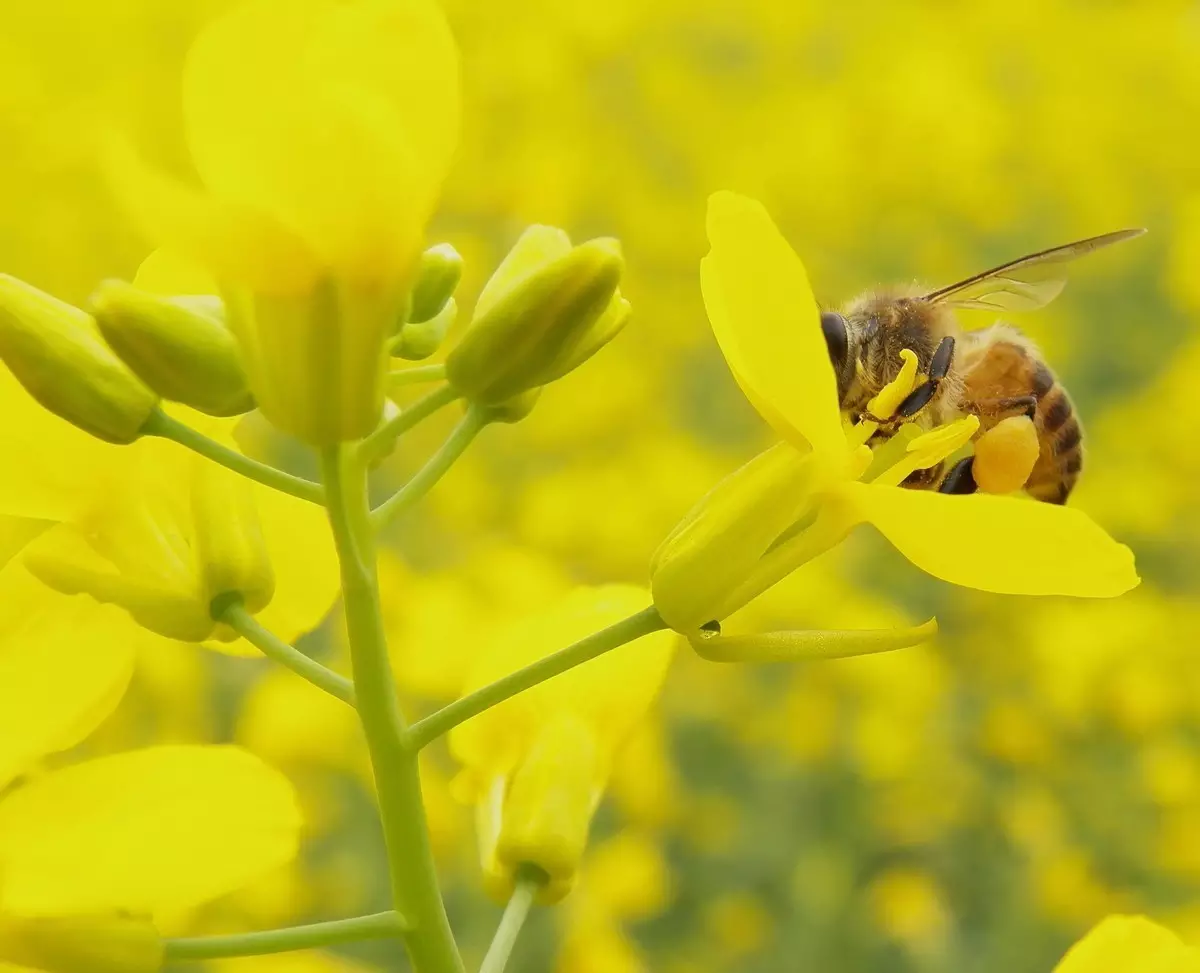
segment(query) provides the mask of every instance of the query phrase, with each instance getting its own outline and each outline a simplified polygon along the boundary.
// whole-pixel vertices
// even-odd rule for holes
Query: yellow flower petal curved
[[[1128,591],[1139,583],[1131,550],[1110,537],[1081,510],[1024,499],[981,494],[960,497],[907,489],[854,483],[842,488],[856,516],[873,524],[909,560],[925,572],[943,580],[981,590],[1005,594],[1113,597]]]
[[[35,779],[0,800],[0,910],[13,915],[44,916],[121,911],[149,914],[192,907],[229,892],[293,858],[301,822],[292,786],[280,773],[240,748],[211,746],[162,746],[91,760]]]
[[[57,594],[30,576],[18,562],[0,571],[0,789],[45,755],[70,748],[82,740],[113,711],[124,693],[133,670],[135,647],[149,638],[121,610],[83,598],[71,598]]]
[[[707,226],[711,252],[701,260],[701,286],[710,323],[733,374],[749,400],[780,436],[812,446],[817,452],[837,457],[845,450],[834,375],[819,322],[819,312],[804,267],[759,202],[728,192],[718,192],[709,198]]]
[[[1082,939],[1072,947],[1055,969],[1054,973],[1198,973],[1200,969],[1200,951],[1188,947],[1173,932],[1142,916],[1113,915],[1102,920]]]
[[[373,0],[344,4],[323,0],[259,0],[240,7],[210,25],[190,50],[182,86],[188,143],[202,180],[214,195],[258,208],[298,235],[337,275],[358,280],[388,280],[417,256],[421,228],[431,209],[457,139],[459,107],[457,57],[453,40],[437,5],[427,0]]]

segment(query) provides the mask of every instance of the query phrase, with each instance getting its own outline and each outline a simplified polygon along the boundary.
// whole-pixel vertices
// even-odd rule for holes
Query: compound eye
[[[821,313],[821,325],[832,364],[839,370],[844,365],[848,351],[848,343],[846,321],[842,315],[835,312],[826,311]]]

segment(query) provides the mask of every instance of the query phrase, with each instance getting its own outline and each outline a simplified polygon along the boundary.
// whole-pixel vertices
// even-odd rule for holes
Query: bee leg
[[[941,381],[945,379],[952,365],[955,348],[955,338],[947,335],[940,342],[931,359],[927,381],[915,389],[901,402],[896,411],[896,415],[903,418],[912,418],[931,401],[938,391]]]
[[[945,494],[954,494],[959,495],[972,494],[977,491],[977,485],[973,476],[973,464],[974,456],[964,458],[953,466],[942,481],[938,488],[938,492]]]

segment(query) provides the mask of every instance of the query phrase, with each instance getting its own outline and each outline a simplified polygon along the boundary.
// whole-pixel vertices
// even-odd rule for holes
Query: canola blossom
[[[58,973],[149,973],[201,963],[219,973],[363,973],[399,962],[418,973],[750,970],[792,964],[821,970],[1043,969],[1100,916],[1170,901],[1181,937],[1144,918],[1110,915],[1065,954],[1056,973],[1200,971],[1184,897],[1200,868],[1194,847],[1200,787],[1194,750],[1192,630],[1200,623],[1160,545],[1146,544],[1141,591],[1132,555],[1083,510],[1138,545],[1169,528],[1189,537],[1188,496],[1107,455],[1124,440],[1151,451],[1149,429],[1184,442],[1196,358],[1186,351],[1127,419],[1110,414],[1099,427],[1078,509],[1019,496],[1037,455],[1037,429],[1022,415],[981,434],[974,415],[930,427],[897,419],[899,405],[924,379],[912,350],[863,416],[843,416],[807,271],[761,204],[728,191],[711,196],[698,279],[699,185],[757,183],[790,230],[828,226],[820,277],[856,234],[880,248],[896,229],[883,202],[928,169],[921,202],[950,239],[969,191],[1005,196],[977,213],[996,245],[1027,230],[998,183],[1009,120],[945,70],[935,17],[906,45],[898,11],[853,26],[836,11],[614,4],[586,12],[516,4],[502,15],[449,0],[248,0],[200,24],[185,3],[152,19],[196,34],[182,67],[182,132],[170,147],[113,133],[121,112],[98,111],[103,175],[139,249],[72,268],[34,270],[1,246],[0,291],[0,747],[0,965]],[[1178,179],[1156,153],[1102,151],[1067,190],[1047,179],[1041,195],[1108,219],[1127,202],[1112,160]],[[964,10],[961,23],[1007,38],[1012,64],[977,58],[1014,92],[1044,89],[1020,58],[1066,15],[1054,5],[1002,24]],[[0,120],[22,134],[58,94],[2,39]],[[105,16],[86,45],[94,71],[120,72],[138,43],[136,0],[127,19]],[[905,484],[970,452],[982,493],[951,497]],[[950,142],[876,173],[858,140],[876,114],[890,145]],[[775,440],[674,521],[758,431],[740,424],[738,388]],[[847,109],[847,90],[823,82],[861,65],[897,98]],[[1084,137],[1069,100],[1036,115],[1046,143]],[[889,552],[842,543],[867,523],[920,572],[890,573]],[[1188,77],[1191,61],[1169,45],[1154,70]],[[1140,843],[1112,840],[1118,816],[1148,823]],[[1187,261],[1177,254],[1171,286],[1193,301]],[[60,154],[65,140],[40,131],[29,155]],[[1120,11],[1093,15],[1139,48]],[[175,74],[128,88],[174,97]],[[768,82],[781,93],[745,106],[736,94]],[[185,147],[195,179],[158,165]],[[725,362],[703,351],[702,304]],[[1114,274],[1111,293],[1146,299]],[[950,262],[933,244],[920,260]]]
[[[85,600],[65,601],[37,583],[14,561],[0,570],[4,617],[0,624],[0,711],[5,731],[0,736],[0,783],[7,786],[0,798],[0,864],[5,876],[0,898],[0,960],[57,973],[99,969],[153,972],[162,964],[163,943],[149,922],[152,917],[194,907],[243,886],[289,860],[298,849],[300,818],[292,786],[284,776],[247,752],[233,747],[188,745],[156,746],[81,760],[20,780],[49,755],[72,748],[93,733],[118,705],[128,686],[137,651],[153,651],[153,640],[130,632],[119,609]]]
[[[730,193],[718,193],[709,200],[708,232],[711,249],[700,266],[705,303],[714,332],[737,383],[782,441],[724,480],[688,514],[654,556],[654,602],[672,626],[685,634],[733,612],[802,564],[838,543],[858,524],[871,523],[916,566],[942,580],[997,593],[1113,597],[1138,584],[1130,550],[1115,542],[1082,511],[1005,496],[955,496],[903,488],[900,483],[912,472],[935,466],[967,444],[979,425],[973,415],[910,438],[897,433],[905,452],[865,444],[878,425],[866,419],[847,426],[839,412],[835,381],[805,269],[758,202]],[[886,419],[912,387],[916,364],[913,356],[894,384],[880,394],[871,412]]]
[[[193,161],[205,187],[202,191],[143,165],[126,145],[114,145],[110,166],[116,186],[153,238],[202,264],[219,284],[230,326],[238,340],[252,391],[263,413],[284,430],[320,446],[371,433],[382,413],[387,340],[400,323],[417,269],[424,225],[432,211],[458,135],[458,56],[439,8],[423,0],[342,4],[324,0],[261,0],[237,8],[212,24],[191,48],[183,82],[185,129]]]

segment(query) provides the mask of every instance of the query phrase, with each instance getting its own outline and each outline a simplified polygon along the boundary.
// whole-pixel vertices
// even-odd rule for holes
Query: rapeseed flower
[[[590,823],[610,774],[614,756],[649,708],[666,675],[675,639],[670,632],[656,632],[515,696],[456,727],[450,734],[450,750],[465,767],[455,785],[460,796],[475,805],[485,884],[498,897],[511,892],[517,869],[531,864],[546,874],[542,900],[557,901],[571,889],[585,850]],[[467,678],[464,692],[472,691],[645,607],[648,593],[635,586],[609,585],[575,590],[558,603],[501,633],[480,653]]]
[[[753,405],[783,439],[722,481],[686,517],[656,552],[653,565],[654,603],[673,629],[693,634],[708,621],[723,619],[805,562],[837,544],[858,524],[871,523],[916,566],[940,579],[990,592],[1108,597],[1121,594],[1138,583],[1130,550],[1114,541],[1082,511],[1008,496],[983,495],[955,496],[904,488],[900,485],[910,473],[935,466],[969,443],[979,425],[973,415],[925,432],[905,427],[875,451],[865,444],[878,426],[866,420],[850,425],[840,416],[835,379],[805,269],[758,202],[723,191],[710,199],[707,221],[711,250],[701,264],[702,289],[712,328],[736,380]],[[916,359],[910,355],[898,378],[872,402],[872,414],[887,419],[916,381]]]
[[[386,342],[403,319],[417,272],[423,234],[457,139],[459,107],[457,51],[441,11],[433,0],[299,0],[255,0],[210,23],[191,49],[184,72],[183,103],[187,142],[205,192],[147,168],[126,148],[114,147],[110,164],[118,190],[152,236],[200,262],[217,279],[256,401],[274,425],[312,444],[326,445],[367,435],[376,426],[383,410]]]
[[[78,744],[113,712],[128,683],[139,638],[116,608],[81,599],[67,602],[29,577],[16,561],[0,570],[0,720],[0,788],[0,960],[59,973],[157,970],[163,949],[151,923],[155,917],[192,908],[244,885],[290,859],[296,852],[300,822],[292,787],[282,775],[242,749],[220,746],[159,746],[93,758],[20,779],[48,755]]]

